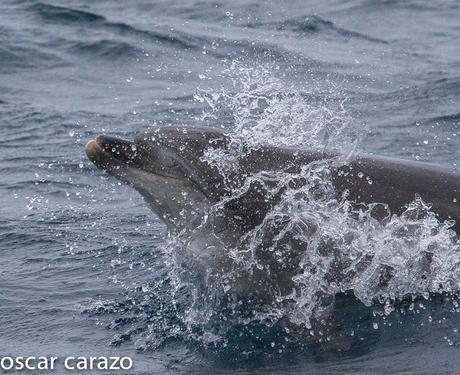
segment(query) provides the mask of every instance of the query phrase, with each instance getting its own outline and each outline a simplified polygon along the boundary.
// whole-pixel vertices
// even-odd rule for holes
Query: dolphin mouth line
[[[143,168],[141,163],[137,159],[137,146],[134,142],[111,137],[99,136],[97,138],[89,140],[85,146],[85,150],[88,157],[97,167],[105,171],[110,172],[121,171],[130,167],[136,168],[145,172],[153,174],[158,176],[183,182],[185,179],[177,176],[171,175],[155,170],[155,171]],[[107,143],[107,138],[112,142],[120,142],[116,145],[111,145]]]

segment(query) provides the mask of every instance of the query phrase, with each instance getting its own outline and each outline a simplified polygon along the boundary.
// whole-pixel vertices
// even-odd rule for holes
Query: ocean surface
[[[210,126],[248,135],[260,142],[304,148],[321,145],[349,152],[367,152],[438,163],[455,169],[460,158],[460,2],[452,0],[213,1],[1,0],[0,11],[0,355],[130,356],[135,364],[134,374],[459,374],[460,362],[460,317],[455,286],[442,295],[418,288],[411,272],[386,289],[383,297],[398,295],[400,290],[414,298],[388,310],[368,303],[374,296],[369,278],[356,285],[354,301],[345,299],[341,308],[354,343],[349,350],[339,352],[279,335],[268,325],[239,322],[219,337],[205,324],[193,320],[187,288],[173,279],[174,245],[163,223],[148,209],[138,193],[95,168],[85,157],[84,144],[102,132],[127,138],[148,127],[168,125]],[[460,245],[446,228],[438,239],[441,273],[427,276],[454,280],[460,270]],[[383,244],[393,241],[397,233],[387,230],[372,233]],[[416,249],[424,249],[427,236],[406,242]],[[218,305],[205,307],[210,316],[224,316]]]

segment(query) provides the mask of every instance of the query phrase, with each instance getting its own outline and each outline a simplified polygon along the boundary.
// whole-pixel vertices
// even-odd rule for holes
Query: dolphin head
[[[102,135],[87,143],[86,150],[88,157],[95,165],[130,185],[140,192],[154,212],[165,221],[169,229],[176,233],[197,225],[201,222],[209,207],[219,201],[226,192],[222,175],[207,162],[203,160],[204,153],[210,149],[225,148],[228,142],[228,137],[220,131],[211,129],[179,127],[162,127],[148,130],[137,135],[133,141]]]
[[[188,127],[161,127],[147,130],[137,135],[133,141],[102,135],[87,143],[86,152],[89,158],[95,165],[134,187],[145,199],[155,213],[165,221],[171,231],[177,233],[187,229],[192,230],[203,223],[203,217],[208,217],[209,208],[221,202],[219,214],[212,217],[212,231],[223,232],[233,238],[259,224],[271,207],[278,199],[279,195],[271,193],[268,185],[255,182],[245,187],[244,194],[233,194],[244,184],[248,177],[262,171],[274,171],[297,172],[302,165],[322,158],[322,154],[269,146],[248,147],[240,142],[235,151],[235,140],[221,131],[210,128]],[[205,157],[206,153],[213,150],[229,155],[233,168],[224,171],[218,168]]]

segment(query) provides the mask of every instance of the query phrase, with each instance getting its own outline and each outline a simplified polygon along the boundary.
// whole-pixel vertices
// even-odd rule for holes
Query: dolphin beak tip
[[[97,141],[98,140],[92,139],[86,143],[85,148],[86,153],[89,159],[94,162],[96,158],[96,156],[100,154],[102,152],[102,148]]]
[[[86,143],[85,148],[86,151],[89,151],[101,149],[101,147],[100,145],[96,137],[96,139],[91,139]]]

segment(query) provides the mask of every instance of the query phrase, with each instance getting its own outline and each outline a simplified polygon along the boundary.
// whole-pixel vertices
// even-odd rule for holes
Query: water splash
[[[255,184],[278,198],[260,224],[242,235],[236,245],[225,250],[225,261],[216,260],[206,266],[188,263],[196,261],[187,256],[191,238],[170,238],[162,251],[166,272],[152,284],[128,291],[130,302],[121,310],[136,317],[136,323],[130,321],[129,338],[136,335],[141,349],[156,347],[168,340],[177,339],[201,343],[207,347],[228,347],[241,347],[241,337],[251,341],[252,348],[278,338],[282,341],[295,339],[301,342],[335,342],[336,347],[346,348],[349,344],[343,337],[354,337],[356,326],[343,333],[336,329],[335,307],[338,295],[348,293],[365,306],[381,306],[384,315],[391,314],[396,304],[407,299],[429,298],[432,293],[455,293],[460,290],[459,279],[460,244],[449,222],[439,222],[427,203],[417,196],[401,216],[392,215],[384,204],[377,203],[356,208],[347,201],[337,198],[331,178],[331,166],[346,163],[358,144],[359,129],[354,127],[342,96],[331,87],[329,95],[316,95],[313,89],[307,94],[276,76],[276,68],[263,67],[251,68],[235,62],[224,73],[232,82],[231,90],[199,89],[196,100],[207,105],[202,117],[217,120],[222,116],[231,116],[234,126],[227,131],[233,136],[228,151],[210,150],[203,156],[205,160],[220,170],[224,176],[229,176],[238,169],[238,159],[242,153],[263,144],[329,151],[340,150],[342,155],[304,166],[298,173],[263,171],[247,178],[243,186],[234,189],[231,195],[210,209],[206,221],[218,216],[227,203],[243,196]],[[204,225],[194,232],[195,237],[205,236]],[[203,268],[199,278],[189,270]],[[160,307],[161,314],[150,306]],[[307,182],[298,186],[298,180]]]
[[[279,67],[267,65],[248,66],[235,59],[221,75],[229,80],[231,88],[223,87],[219,89],[211,88],[200,88],[195,95],[195,100],[208,105],[202,115],[202,119],[210,118],[225,123],[224,117],[229,116],[232,120],[231,132],[234,137],[253,146],[263,144],[325,150],[340,149],[345,155],[356,146],[359,135],[363,133],[363,128],[359,133],[352,123],[352,119],[346,106],[347,100],[337,85],[329,81],[319,83],[306,77],[299,85],[282,78]]]
[[[450,222],[440,223],[428,205],[418,195],[401,216],[392,215],[385,205],[377,203],[358,209],[346,201],[337,199],[331,178],[331,163],[345,163],[355,148],[359,138],[345,107],[346,100],[331,100],[330,96],[323,96],[322,104],[310,101],[313,94],[306,95],[278,77],[267,67],[250,68],[234,62],[226,72],[232,77],[233,91],[200,90],[197,99],[207,103],[210,109],[203,115],[218,117],[222,110],[231,112],[235,124],[231,131],[233,142],[230,152],[210,151],[204,157],[225,175],[237,166],[238,155],[245,150],[245,146],[258,147],[261,143],[326,151],[340,150],[347,157],[314,163],[303,168],[299,174],[264,171],[247,179],[244,185],[217,206],[215,213],[229,201],[243,196],[254,182],[272,193],[283,191],[280,200],[265,217],[262,223],[244,235],[239,242],[229,253],[232,260],[232,266],[223,277],[218,275],[213,280],[214,285],[221,283],[221,296],[235,289],[263,290],[257,310],[249,320],[269,322],[288,321],[294,325],[311,329],[314,321],[327,319],[337,294],[351,291],[358,300],[369,307],[377,303],[384,305],[386,314],[391,312],[393,304],[408,298],[428,297],[433,293],[452,293],[459,290],[459,244]],[[308,182],[299,188],[295,182],[301,179]],[[212,310],[216,307],[211,304],[206,307]]]

